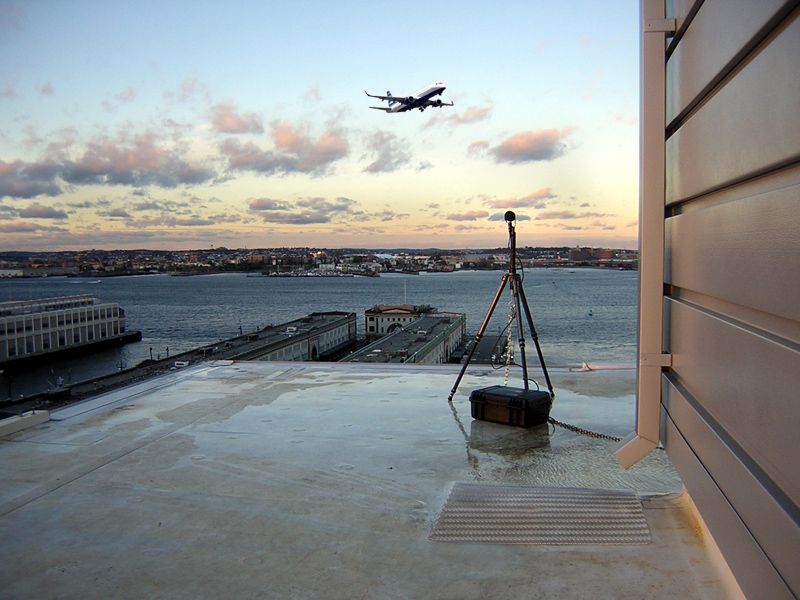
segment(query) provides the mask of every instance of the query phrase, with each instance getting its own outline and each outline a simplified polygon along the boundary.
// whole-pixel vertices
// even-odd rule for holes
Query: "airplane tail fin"
[[[388,102],[388,106],[391,108],[397,103],[393,100],[389,100]],[[387,97],[391,98],[392,96],[391,92],[387,90]]]

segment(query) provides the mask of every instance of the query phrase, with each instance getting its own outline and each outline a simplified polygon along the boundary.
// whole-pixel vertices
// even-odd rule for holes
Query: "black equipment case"
[[[524,427],[530,427],[543,423],[548,420],[552,402],[551,396],[548,392],[535,390],[527,390],[496,385],[490,387],[474,390],[470,395],[472,417],[481,420]]]

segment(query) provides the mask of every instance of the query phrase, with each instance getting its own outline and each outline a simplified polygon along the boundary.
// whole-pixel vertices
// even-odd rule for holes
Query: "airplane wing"
[[[380,99],[384,101],[397,102],[403,104],[407,104],[407,101],[405,97],[386,96],[380,95],[372,95],[365,91],[365,94],[370,97]]]
[[[422,106],[426,107],[431,106],[435,107],[448,106],[454,106],[454,102],[447,103],[437,99],[438,100],[429,100]]]

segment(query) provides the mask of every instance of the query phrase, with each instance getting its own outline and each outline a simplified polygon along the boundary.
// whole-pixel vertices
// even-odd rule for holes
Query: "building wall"
[[[317,360],[320,355],[352,342],[356,336],[356,317],[354,313],[342,313],[341,318],[332,323],[321,326],[315,327],[313,333],[299,329],[296,333],[273,346],[260,360],[267,361],[300,361]]]
[[[664,233],[664,347],[673,360],[662,376],[662,441],[746,596],[754,598],[800,598],[800,403],[800,100],[800,2],[773,0],[688,0],[673,2],[642,0],[643,14],[659,3],[664,16],[677,19],[678,32],[668,45],[666,67]]]
[[[378,307],[365,311],[365,330],[367,339],[375,339],[401,328],[407,325],[423,316],[424,312],[417,312],[416,307],[410,305],[402,307],[387,307],[385,311],[377,310]]]
[[[423,348],[407,360],[407,362],[414,362],[422,364],[438,364],[447,363],[452,353],[463,341],[466,337],[466,315],[462,314],[456,315],[455,314],[450,317],[453,321],[443,330],[434,336],[432,340]]]
[[[125,321],[123,312],[116,303],[100,303],[30,314],[20,314],[0,317],[0,361],[35,355],[105,340],[125,333]]]

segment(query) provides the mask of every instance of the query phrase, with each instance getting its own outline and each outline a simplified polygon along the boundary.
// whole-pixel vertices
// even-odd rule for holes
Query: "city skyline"
[[[636,248],[638,231],[638,7],[634,2],[576,3],[560,6],[539,2],[501,4],[315,2],[235,3],[25,3],[4,1],[0,11],[0,250],[77,250],[91,248],[291,247],[452,248],[498,247],[505,242],[504,212],[517,212],[519,245]],[[392,115],[368,109],[380,102],[363,93],[403,95],[437,79],[448,84],[442,98],[456,105]]]

